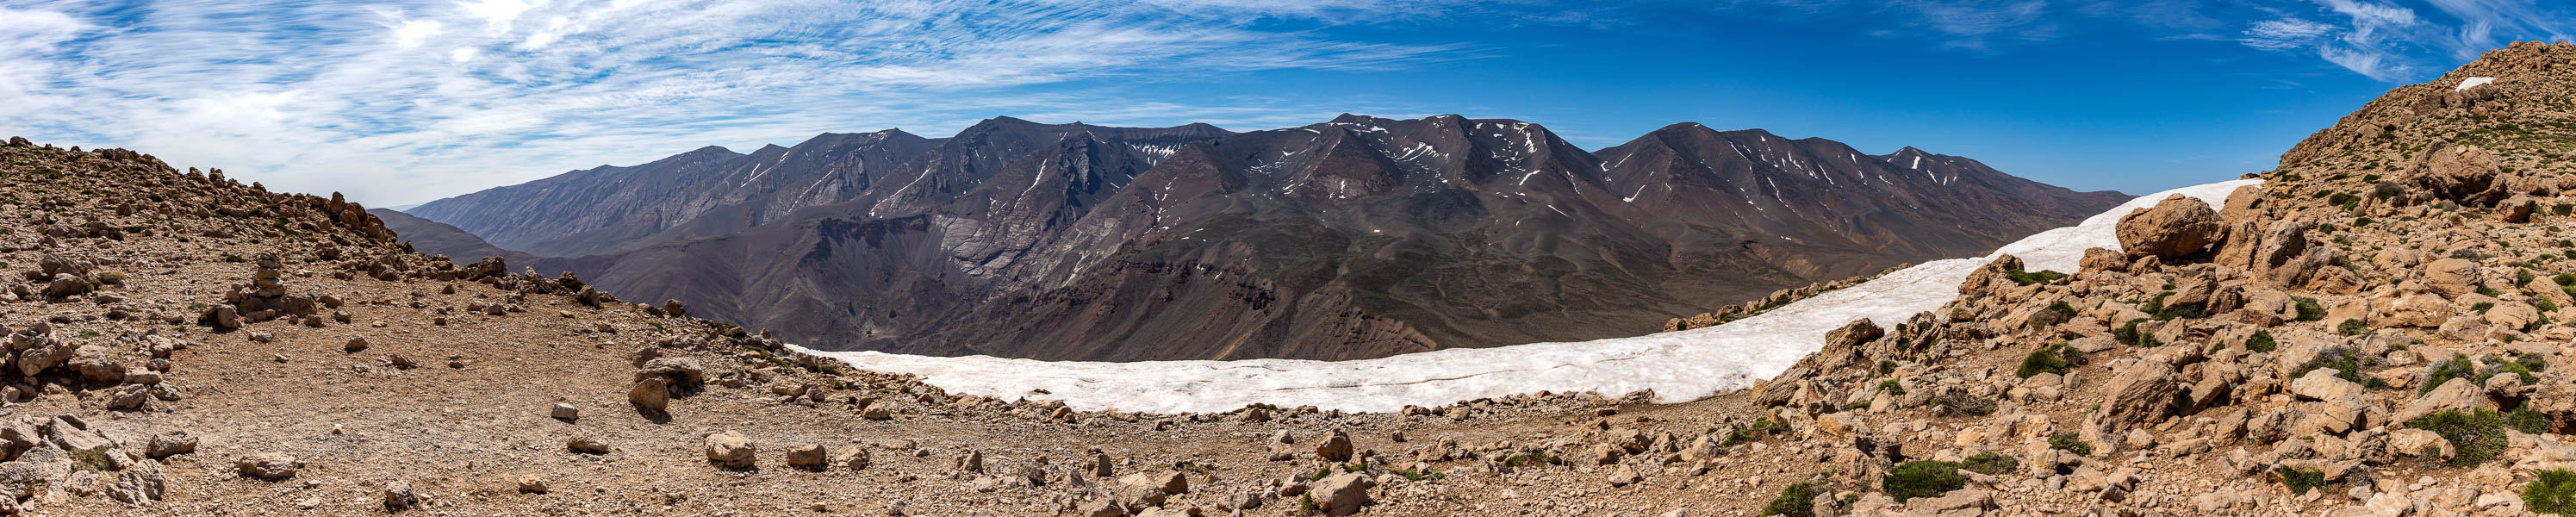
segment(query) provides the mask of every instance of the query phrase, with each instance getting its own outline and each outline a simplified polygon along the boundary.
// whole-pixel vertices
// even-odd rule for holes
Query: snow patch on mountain
[[[1886,326],[1948,303],[1967,274],[2002,254],[2018,256],[2030,269],[2075,272],[2084,249],[2120,249],[2114,230],[2120,217],[2177,193],[2218,205],[2237,187],[2260,184],[2259,180],[2240,180],[2182,188],[2140,197],[2070,227],[2043,232],[2004,246],[1986,257],[1932,261],[1722,325],[1692,330],[1581,342],[1543,343],[1479,349],[1453,349],[1355,361],[1284,360],[1108,362],[1062,362],[980,356],[937,357],[866,352],[807,352],[837,359],[860,369],[916,375],[951,392],[997,397],[1059,400],[1076,409],[1158,412],[1222,412],[1260,403],[1362,412],[1393,412],[1408,406],[1441,406],[1460,401],[1542,391],[1595,392],[1613,396],[1650,389],[1662,402],[1681,402],[1748,387],[1780,373],[1821,347],[1824,334],[1854,319],[1867,318]]]

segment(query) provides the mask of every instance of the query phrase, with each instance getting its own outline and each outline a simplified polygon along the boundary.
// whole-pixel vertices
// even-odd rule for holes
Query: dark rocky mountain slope
[[[779,332],[785,339],[823,348],[1088,360],[1287,358],[1347,359],[1432,350],[1634,335],[1672,318],[1764,296],[1777,289],[1860,274],[1907,262],[1976,254],[2029,233],[2065,225],[2126,199],[2114,192],[2078,193],[2005,175],[1972,160],[1910,150],[1872,156],[1825,139],[1789,140],[1758,131],[1721,132],[1683,123],[1597,153],[1577,148],[1535,123],[1442,116],[1403,121],[1346,114],[1324,124],[1240,134],[1205,125],[1127,129],[994,118],[946,139],[916,139],[892,130],[855,144],[827,135],[798,146],[741,154],[707,149],[632,168],[605,167],[431,203],[413,211],[509,246],[563,257],[537,263],[539,271],[570,271],[610,292],[636,299],[682,298],[696,314]],[[756,177],[790,178],[766,187],[734,187]]]

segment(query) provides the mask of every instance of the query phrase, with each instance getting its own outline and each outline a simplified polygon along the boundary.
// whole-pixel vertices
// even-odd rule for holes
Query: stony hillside
[[[2117,233],[2124,251],[2093,250],[2076,271],[2030,271],[2006,257],[1973,274],[1948,306],[1899,322],[1853,321],[1793,370],[1758,388],[1678,405],[1644,404],[1645,395],[1537,393],[1358,415],[1259,405],[1225,413],[1172,415],[1071,411],[1034,392],[1008,400],[951,394],[913,379],[851,370],[794,353],[760,333],[688,317],[687,305],[622,303],[573,278],[514,273],[500,260],[458,264],[405,250],[380,221],[352,203],[234,183],[217,171],[181,172],[136,151],[59,149],[12,139],[0,152],[0,269],[13,275],[0,299],[10,378],[0,393],[0,511],[62,515],[668,514],[673,515],[1844,515],[2250,515],[2417,516],[2565,514],[2576,510],[2576,401],[2565,344],[2576,337],[2576,268],[2569,135],[2576,135],[2576,46],[2519,44],[2429,84],[2401,88],[2308,143],[2285,165],[2216,207],[2182,197],[2124,216]]]

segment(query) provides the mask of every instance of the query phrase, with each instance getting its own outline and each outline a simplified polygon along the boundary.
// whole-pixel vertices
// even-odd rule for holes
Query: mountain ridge
[[[562,254],[534,264],[546,271],[573,271],[609,292],[640,298],[682,298],[710,317],[761,328],[822,348],[1095,360],[1272,357],[1347,359],[1455,347],[1589,339],[1651,331],[1668,319],[1703,313],[1789,287],[1849,277],[1904,263],[1978,253],[2023,235],[2069,223],[2128,197],[2114,192],[2079,193],[2013,177],[1966,159],[1906,149],[1874,156],[1824,138],[1786,139],[1762,130],[1722,131],[1682,122],[1596,154],[1573,145],[1538,123],[1446,115],[1404,120],[1345,113],[1323,123],[1239,133],[1204,124],[1141,129],[992,118],[947,137],[891,146],[799,146],[732,155],[711,166],[678,157],[609,172],[656,179],[693,172],[726,179],[677,179],[704,188],[780,173],[799,186],[836,174],[830,167],[783,166],[795,152],[827,165],[871,155],[864,181],[790,203],[769,201],[775,187],[730,206],[681,185],[662,201],[634,181],[591,180],[607,192],[555,197],[616,200],[598,210],[619,218],[470,209],[540,202],[528,188],[495,189],[421,206],[423,218],[464,217],[467,232],[491,231]],[[735,218],[758,204],[788,207]]]

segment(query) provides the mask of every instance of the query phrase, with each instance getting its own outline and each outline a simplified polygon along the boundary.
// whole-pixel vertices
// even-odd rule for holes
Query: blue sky
[[[1786,0],[1617,1],[1297,0],[945,0],[670,2],[643,0],[491,0],[364,3],[341,2],[0,0],[0,133],[65,145],[129,147],[291,191],[340,191],[375,206],[415,203],[606,163],[633,164],[703,146],[791,145],[817,133],[901,128],[935,138],[996,114],[1042,121],[1161,126],[1201,121],[1246,131],[1317,123],[1343,111],[1401,118],[1448,113],[1542,123],[1587,149],[1615,145],[1669,123],[1684,122],[1837,139],[1876,153],[1907,146],[1980,159],[2006,172],[2075,188],[2145,192],[2266,170],[2287,147],[2393,86],[2429,80],[2509,40],[2563,40],[2576,23],[2576,4],[2544,0]]]

